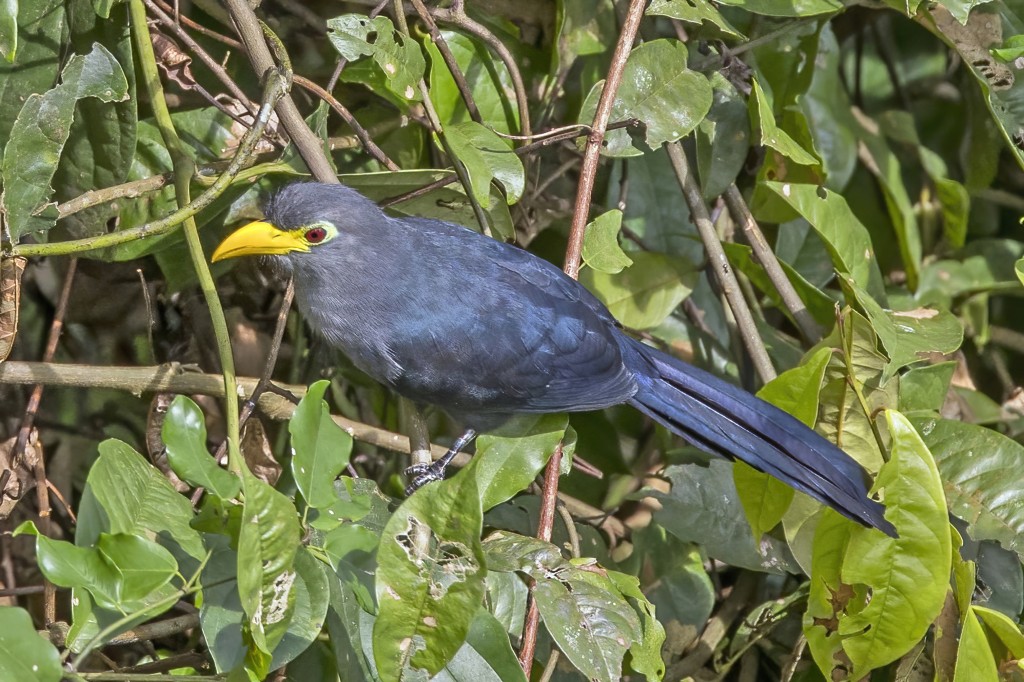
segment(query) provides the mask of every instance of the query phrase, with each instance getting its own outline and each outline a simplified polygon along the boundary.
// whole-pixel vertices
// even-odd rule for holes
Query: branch
[[[338,183],[335,173],[322,147],[321,141],[309,128],[291,97],[286,95],[277,102],[276,111],[283,125],[309,169],[318,181],[326,183]],[[223,0],[235,23],[250,60],[257,73],[261,78],[274,69],[275,64],[259,21],[247,0]]]
[[[734,220],[742,226],[744,233],[756,259],[761,265],[782,299],[783,303],[792,316],[806,341],[816,343],[822,337],[822,330],[802,301],[783,269],[760,229],[742,195],[733,182],[723,195]]]
[[[613,54],[607,78],[595,115],[584,156],[565,261],[564,270],[571,278],[578,279],[583,239],[605,132],[610,119],[611,111],[630,50],[635,40],[646,4],[645,0],[631,0],[627,16]],[[561,466],[562,448],[560,443],[547,463],[537,537],[550,542],[558,494],[558,485]],[[539,621],[539,612],[531,590],[531,596],[523,628],[523,643],[519,653],[520,664],[528,678],[532,669]]]
[[[691,171],[682,147],[677,141],[665,145],[679,184],[691,213],[691,218],[698,230],[716,280],[723,291],[736,320],[737,328],[762,382],[766,383],[775,377],[775,370],[757,331],[756,325],[740,289],[739,284],[722,248],[719,236],[710,218],[699,186]]]

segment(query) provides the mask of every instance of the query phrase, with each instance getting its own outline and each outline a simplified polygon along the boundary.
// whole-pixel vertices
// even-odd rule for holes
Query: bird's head
[[[305,263],[310,264],[330,255],[331,251],[343,242],[337,238],[343,234],[352,235],[374,227],[385,216],[376,204],[351,188],[342,185],[307,182],[287,185],[276,192],[264,205],[265,219],[249,223],[233,232],[217,247],[211,258],[213,262],[246,255],[279,256],[273,260],[290,270]]]

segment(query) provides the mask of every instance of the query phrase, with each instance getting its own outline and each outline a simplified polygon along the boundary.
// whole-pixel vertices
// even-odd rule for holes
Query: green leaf
[[[970,610],[979,617],[981,621],[1013,658],[1019,660],[1024,658],[1024,633],[1021,632],[1020,625],[1006,615],[993,609],[977,605],[973,605]]]
[[[926,308],[904,311],[885,310],[868,294],[850,279],[845,282],[853,293],[856,300],[865,311],[890,360],[885,367],[882,378],[883,385],[900,369],[910,364],[927,360],[933,353],[946,354],[956,351],[960,346],[963,339],[963,329],[957,317],[949,312]]]
[[[201,535],[188,525],[194,514],[188,499],[177,492],[162,474],[131,447],[121,441],[109,439],[99,444],[100,456],[91,467],[80,505],[75,541],[78,546],[93,546],[103,532],[144,536],[158,541],[174,554],[183,572],[188,573],[196,569],[206,553]]]
[[[764,268],[754,257],[754,253],[751,247],[733,242],[723,242],[722,247],[732,266],[747,276],[753,285],[769,296],[779,311],[792,318],[793,314],[783,303],[775,285],[770,279]],[[780,259],[779,263],[787,279],[793,286],[811,314],[819,325],[832,326],[836,321],[836,301],[823,291],[810,283],[791,265]]]
[[[719,12],[711,3],[695,2],[689,2],[685,0],[652,0],[645,13],[650,16],[665,16],[677,19],[700,26],[706,23],[713,25],[726,36],[741,40],[745,37],[735,29]]]
[[[647,620],[654,613],[645,608],[650,605],[642,594],[636,608],[644,614],[645,626],[628,599],[636,599],[639,590],[634,578],[619,573],[613,578],[602,571],[589,570],[591,560],[566,561],[555,545],[535,538],[500,531],[489,536],[484,546],[489,568],[498,571],[516,571],[528,573],[536,582],[533,594],[546,628],[567,658],[590,680],[617,680],[621,678],[624,653],[636,644],[643,657],[648,653],[644,646],[654,643],[660,652],[660,629]],[[643,641],[649,635],[651,642]]]
[[[224,500],[231,500],[239,493],[241,483],[238,477],[221,468],[207,449],[206,444],[207,436],[204,416],[200,408],[188,396],[178,395],[173,400],[166,414],[161,431],[169,463],[176,475],[193,485],[202,487]]]
[[[930,411],[937,412],[942,406],[946,398],[952,377],[957,365],[956,361],[949,361],[912,369],[902,375],[900,381],[899,410],[904,413],[916,411]]]
[[[784,130],[777,125],[771,106],[763,90],[755,78],[752,82],[752,92],[749,101],[749,112],[751,126],[755,133],[758,144],[770,147],[799,165],[810,166],[816,166],[821,163],[814,155],[806,150]]]
[[[638,578],[618,571],[608,571],[607,575],[622,595],[627,598],[641,619],[642,636],[630,646],[630,667],[635,671],[644,675],[651,682],[665,679],[665,664],[660,652],[667,636],[664,627],[657,619],[655,606],[641,590]]]
[[[780,573],[790,568],[790,560],[782,543],[768,534],[756,542],[737,496],[730,463],[714,458],[707,467],[692,465],[677,465],[668,467],[664,474],[672,483],[671,493],[651,492],[653,496],[661,502],[662,508],[655,512],[655,520],[680,540],[697,543],[703,546],[709,555],[731,565],[772,573]]]
[[[845,6],[838,0],[722,0],[721,4],[729,6],[737,6],[748,12],[770,16],[783,17],[803,18],[842,11]]]
[[[272,670],[288,664],[309,647],[310,643],[321,632],[329,587],[325,566],[302,549],[295,556],[294,607],[293,616],[287,630],[269,660],[254,658],[248,649],[239,624],[246,622],[235,580],[237,572],[237,554],[229,545],[227,538],[217,537],[211,541],[211,556],[202,574],[203,596],[200,621],[205,639],[217,670],[221,672],[236,670],[241,671],[248,658],[253,665],[265,665]]]
[[[804,217],[823,240],[836,269],[841,274],[849,276],[877,300],[884,301],[884,292],[882,280],[870,235],[867,230],[854,214],[842,196],[819,186],[807,184],[768,182],[764,185]]]
[[[473,121],[468,121],[446,127],[444,133],[453,153],[465,167],[470,179],[474,196],[483,208],[488,208],[490,200],[490,184],[493,179],[497,179],[505,189],[507,196],[506,200],[509,205],[514,204],[522,196],[525,180],[525,173],[521,160],[512,150],[508,143],[492,131]]]
[[[524,415],[507,424],[497,431],[479,436],[476,453],[466,468],[470,473],[464,474],[476,479],[475,485],[485,511],[519,494],[535,479],[565,435],[568,419],[563,415]]]
[[[59,75],[62,62],[55,46],[63,44],[63,35],[66,28],[67,14],[64,10],[64,0],[34,0],[18,4],[18,30],[19,38],[15,63],[0,62],[0,140],[9,140],[11,131],[19,112],[30,94],[44,92],[51,88]]]
[[[0,0],[0,52],[8,62],[13,63],[16,57],[18,33],[18,0]]]
[[[1024,35],[1019,34],[1008,37],[1004,42],[1002,47],[996,48],[990,48],[993,55],[1005,62],[1010,62],[1024,55]]]
[[[971,607],[965,615],[956,657],[956,664],[953,676],[953,682],[996,682],[1001,679],[998,668],[983,627],[980,623],[974,607]]]
[[[841,663],[844,654],[852,664],[851,677],[858,678],[905,655],[922,638],[942,608],[948,589],[952,547],[947,511],[939,473],[923,441],[904,416],[890,409],[885,415],[892,444],[890,458],[879,473],[874,487],[883,492],[887,519],[894,524],[899,535],[896,539],[838,518],[834,512],[827,512],[817,531],[808,610],[804,620],[804,630],[814,658],[826,676]]]
[[[609,309],[618,321],[628,328],[639,330],[649,329],[658,325],[688,296],[696,282],[698,274],[689,264],[665,254],[639,251],[631,253],[633,264],[618,273],[603,273],[588,269],[581,272],[580,279]]]
[[[618,35],[618,28],[614,3],[610,0],[599,0],[595,2],[565,2],[557,4],[556,30],[557,34],[553,42],[557,45],[557,62],[551,66],[564,71],[572,67],[577,57],[602,54],[611,49]]]
[[[22,682],[58,682],[64,677],[59,654],[53,645],[38,634],[28,613],[23,609],[10,606],[0,606],[0,679]]]
[[[243,479],[244,511],[238,541],[237,574],[237,586],[254,647],[264,654],[271,654],[289,627],[294,610],[296,572],[294,566],[295,555],[301,544],[301,531],[294,506],[288,498],[265,483],[247,474]]]
[[[92,97],[108,102],[119,101],[127,97],[127,82],[119,64],[112,54],[101,45],[96,44],[87,56],[73,56],[61,73],[61,84],[44,94],[30,94],[16,119],[5,147],[1,171],[4,185],[2,199],[12,237],[16,240],[24,235],[50,229],[56,223],[56,212],[49,203],[53,192],[50,183],[70,131],[76,102],[80,99]]]
[[[41,571],[48,580],[58,586],[73,588],[83,588],[89,591],[98,604],[110,609],[118,609],[121,589],[120,577],[115,569],[95,548],[78,547],[65,541],[51,539],[39,533],[31,521],[26,521],[14,531],[14,536],[29,534],[36,536],[36,560]]]
[[[297,486],[308,504],[317,509],[329,507],[337,501],[333,483],[348,463],[352,448],[352,437],[333,421],[323,395],[331,383],[324,379],[313,384],[300,402],[289,422],[292,449],[291,470]]]
[[[480,230],[473,208],[460,184],[454,183],[389,207],[390,212],[411,216],[433,218],[465,226],[476,231]],[[427,170],[420,170],[340,175],[339,179],[344,183],[358,190],[375,201],[420,189],[425,185],[453,175],[451,170]],[[494,235],[505,240],[515,237],[515,229],[504,197],[498,188],[491,184],[491,196],[486,211]]]
[[[695,146],[697,169],[703,195],[706,199],[710,200],[724,193],[741,172],[749,152],[750,126],[747,103],[731,82],[720,73],[716,72],[711,77],[713,92],[713,102],[708,114],[699,124],[695,132]],[[712,7],[705,3],[698,3],[698,7]]]
[[[766,384],[758,393],[759,397],[793,415],[812,429],[817,420],[819,403],[818,398],[827,365],[832,355],[831,348],[821,348],[808,357],[800,366],[785,372]],[[793,498],[794,489],[773,477],[758,471],[741,462],[735,462],[733,472],[737,492],[756,540],[779,523]]]
[[[618,238],[622,221],[622,212],[616,208],[602,214],[588,224],[585,231],[582,253],[583,263],[597,271],[614,274],[619,272],[633,263],[619,245]]]
[[[442,30],[441,34],[460,69],[485,126],[500,133],[510,134],[519,131],[519,110],[511,94],[513,90],[512,78],[504,62],[493,58],[484,45],[471,37],[451,30]],[[472,120],[456,83],[433,41],[428,41],[425,45],[431,64],[429,80],[431,99],[444,129],[453,124],[462,123]]]
[[[838,445],[869,471],[874,472],[880,468],[884,460],[875,432],[874,419],[881,410],[895,407],[898,403],[898,381],[894,380],[882,385],[882,374],[888,360],[877,350],[878,340],[870,323],[862,315],[846,308],[838,326],[822,344],[839,351],[832,357],[826,370],[825,383],[819,395],[821,410],[818,429],[827,438]]]
[[[910,291],[916,290],[922,258],[921,229],[918,224],[916,211],[903,179],[903,170],[896,155],[891,149],[884,138],[867,127],[862,121],[856,133],[866,160],[864,165],[875,177],[881,190],[899,249],[902,264]],[[894,132],[915,140],[916,134],[910,112],[899,112],[883,118],[883,122],[894,128],[903,128]]]
[[[133,53],[128,17],[129,3],[125,2],[103,19],[93,12],[73,10],[68,13],[70,50],[80,53],[88,52],[96,42],[107,48],[120,64],[128,84],[128,97],[119,102],[106,102],[93,98],[78,100],[73,123],[52,183],[55,190],[54,199],[59,202],[68,201],[90,190],[118,185],[126,182],[135,155],[139,126]],[[100,234],[108,229],[111,219],[120,219],[120,211],[134,201],[126,197],[120,200],[82,210],[61,220],[62,233],[76,238]]]
[[[706,76],[686,68],[688,53],[685,44],[675,40],[660,39],[643,43],[631,52],[627,61],[611,112],[611,122],[635,118],[646,124],[645,139],[649,149],[656,149],[664,143],[678,140],[690,133],[709,111],[712,101],[712,88]],[[644,153],[643,149],[634,146],[628,130],[618,129],[606,133],[602,154],[614,157],[638,156]],[[591,125],[605,82],[601,80],[593,86],[584,103],[578,121],[585,125]]]
[[[394,94],[408,101],[418,101],[421,96],[416,86],[425,74],[425,61],[418,43],[396,30],[390,19],[380,15],[372,19],[360,14],[346,14],[327,20],[328,36],[337,51],[348,61],[357,61],[363,56],[371,56],[386,79],[387,87]]]
[[[172,555],[164,548],[152,541],[136,535],[102,533],[99,538],[96,548],[102,557],[119,575],[119,601],[124,602],[141,601],[168,583],[178,570],[177,563]]]
[[[374,657],[381,679],[399,679],[419,669],[433,676],[450,661],[465,641],[473,616],[482,604],[486,568],[479,538],[482,528],[481,501],[475,478],[462,471],[452,479],[426,486],[404,501],[384,527],[377,556],[376,589],[379,611],[373,630]]]
[[[617,590],[611,589],[609,578],[577,569],[571,572],[560,572],[536,583],[533,595],[545,627],[559,648],[580,672],[590,680],[616,681],[621,679],[623,658],[630,645],[641,638],[640,622],[636,614]]]
[[[1024,478],[1020,475],[1024,454],[1024,446],[991,429],[966,423],[927,416],[914,418],[913,422],[935,457],[952,513],[966,521],[968,532],[973,540],[994,540],[1024,559],[1024,507],[1019,502],[1024,496]]]
[[[485,680],[492,680],[504,682],[527,682],[527,679],[511,646],[508,635],[501,623],[485,608],[480,608],[473,619],[464,644],[435,679],[442,679],[446,676],[454,682],[467,682]]]

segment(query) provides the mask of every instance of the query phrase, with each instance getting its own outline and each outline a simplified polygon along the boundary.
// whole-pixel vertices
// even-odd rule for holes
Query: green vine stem
[[[182,223],[185,238],[204,298],[208,306],[222,370],[225,388],[226,436],[228,444],[228,470],[241,475],[245,469],[239,446],[239,413],[234,365],[227,325],[222,306],[202,246],[194,217],[189,215]],[[147,22],[143,0],[130,0],[131,31],[136,45],[140,68],[158,128],[171,156],[177,202],[182,210],[190,205],[190,182],[195,170],[195,164],[186,152],[174,126],[163,92]]]
[[[232,184],[249,162],[278,101],[288,92],[290,81],[288,74],[273,69],[267,73],[261,105],[255,123],[242,137],[237,152],[224,172],[202,193],[193,201],[189,202],[165,217],[133,228],[87,238],[54,243],[17,245],[9,247],[9,255],[27,257],[56,256],[78,254],[100,249],[109,248],[140,239],[168,233],[209,205]]]

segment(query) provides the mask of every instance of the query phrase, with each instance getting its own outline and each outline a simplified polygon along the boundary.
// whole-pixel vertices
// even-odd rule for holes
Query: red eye
[[[307,243],[316,244],[321,242],[327,237],[327,231],[322,227],[315,227],[306,231],[304,236]]]

